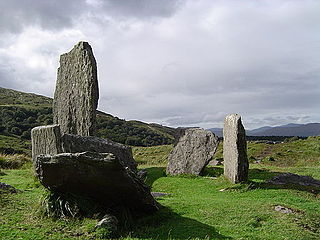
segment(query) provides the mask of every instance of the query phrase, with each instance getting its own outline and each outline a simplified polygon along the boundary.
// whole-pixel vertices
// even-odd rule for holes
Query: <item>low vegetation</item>
[[[121,239],[261,239],[320,239],[320,214],[319,189],[290,186],[276,186],[265,183],[266,180],[283,172],[289,172],[311,176],[320,180],[320,137],[310,137],[305,140],[297,140],[285,143],[273,144],[252,142],[248,143],[248,154],[252,162],[250,166],[249,176],[250,182],[243,184],[230,184],[223,176],[223,166],[207,167],[203,176],[170,177],[165,175],[166,159],[173,145],[153,147],[137,147],[133,149],[134,156],[139,164],[139,168],[145,168],[148,172],[146,182],[151,186],[153,191],[169,193],[157,199],[164,207],[154,215],[136,221],[130,230],[123,230],[117,237]],[[0,177],[0,181],[11,185],[20,190],[16,194],[0,193],[0,239],[101,239],[109,237],[108,232],[95,229],[95,225],[98,219],[94,217],[90,218],[74,219],[64,218],[58,219],[44,216],[39,210],[41,199],[48,193],[33,176],[31,164],[27,162],[21,169],[1,169],[6,174]],[[294,213],[282,213],[274,210],[277,204],[291,209]],[[215,158],[222,158],[221,143]],[[1,156],[7,160],[12,156]]]

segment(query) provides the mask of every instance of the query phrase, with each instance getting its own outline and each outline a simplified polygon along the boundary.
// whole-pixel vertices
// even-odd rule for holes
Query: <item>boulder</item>
[[[34,163],[35,161],[37,156],[41,154],[48,154],[52,155],[55,154],[62,153],[61,134],[59,125],[50,125],[46,126],[42,126],[33,128],[31,132],[32,148],[32,157]]]
[[[106,153],[111,153],[116,156],[118,160],[123,164],[121,165],[128,167],[132,170],[137,170],[137,164],[133,158],[132,151],[131,147],[118,143],[112,141],[107,139],[102,139],[97,137],[87,136],[83,136],[68,134],[64,134],[62,137],[62,146],[63,152],[68,153],[73,153],[89,151],[91,152]]]
[[[60,56],[60,66],[58,69],[56,86],[53,103],[53,120],[55,124],[59,124],[61,128],[61,133],[75,134],[83,136],[89,136],[94,134],[96,122],[96,111],[99,95],[98,88],[97,71],[96,60],[95,60],[91,46],[86,42],[79,42],[71,51]]]
[[[247,156],[247,152],[246,137],[245,130],[242,124],[240,115],[236,114],[231,114],[226,116],[224,123],[223,134],[223,148],[224,170],[224,175],[233,183],[237,183],[247,181],[248,177],[248,171],[249,165]]]
[[[168,165],[166,170],[167,174],[171,175],[186,174],[190,174],[199,175],[212,158],[217,148],[218,144],[218,138],[212,132],[199,128],[190,128],[186,129],[180,129],[179,139],[177,140],[175,145],[169,156],[168,161]]]
[[[142,213],[149,213],[157,210],[159,206],[152,196],[149,187],[142,182],[131,169],[123,165],[113,154],[105,153],[84,152],[82,153],[63,153],[55,155],[39,155],[36,159],[35,169],[37,176],[42,184],[51,191],[57,193],[69,193],[91,199],[109,209],[113,209],[118,207],[123,206],[135,212]]]

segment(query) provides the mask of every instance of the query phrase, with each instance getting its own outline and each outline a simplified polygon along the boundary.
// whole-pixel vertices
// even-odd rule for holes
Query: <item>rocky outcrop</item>
[[[240,115],[236,114],[231,114],[226,116],[224,123],[223,134],[224,139],[223,142],[223,148],[224,170],[224,174],[231,182],[236,183],[247,181],[248,177],[248,171],[249,165],[247,157],[247,152],[246,137],[245,130],[242,124]]]
[[[42,126],[33,128],[31,132],[32,146],[32,157],[34,163],[35,161],[37,156],[41,154],[55,154],[62,153],[61,134],[59,125],[50,125],[46,126]]]
[[[159,206],[150,193],[150,188],[143,183],[136,175],[133,171],[122,164],[113,154],[104,153],[83,152],[85,153],[65,153],[54,155],[39,155],[36,159],[35,169],[38,177],[43,186],[56,193],[70,193],[92,199],[104,206],[111,209],[119,206],[123,206],[135,212],[144,213],[152,212],[157,210]]]
[[[54,95],[53,108],[53,119],[55,124],[59,124],[61,128],[61,133],[75,134],[83,136],[88,136],[93,135],[96,123],[96,111],[99,95],[98,91],[97,68],[95,59],[90,45],[86,42],[80,42],[69,52],[60,56],[60,66],[58,69],[56,87]]]
[[[117,159],[121,162],[123,166],[129,167],[132,171],[137,169],[137,164],[134,159],[132,155],[132,151],[131,147],[118,143],[112,141],[107,139],[103,139],[95,137],[89,136],[85,137],[83,136],[68,134],[62,135],[62,146],[63,152],[70,153],[74,153],[88,151],[92,152],[105,153],[111,153],[116,156]]]
[[[176,143],[174,148],[171,152],[168,159],[167,174],[171,175],[186,174],[190,174],[199,175],[204,168],[209,162],[212,158],[217,148],[218,144],[218,138],[212,132],[199,128],[191,128],[187,129],[179,129],[179,139]]]

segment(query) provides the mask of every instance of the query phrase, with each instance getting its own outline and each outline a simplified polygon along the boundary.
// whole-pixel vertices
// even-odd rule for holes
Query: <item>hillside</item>
[[[32,128],[38,126],[52,124],[52,99],[48,97],[43,96],[30,93],[26,93],[4,88],[0,88],[0,132],[1,138],[0,147],[0,151],[11,153],[12,151],[11,146],[6,146],[4,139],[12,141],[12,138],[17,138],[19,141],[30,140],[30,133]],[[175,129],[155,124],[149,124],[138,121],[128,121],[121,119],[100,111],[97,111],[97,131],[96,135],[103,138],[107,138],[120,143],[136,146],[152,146],[172,143],[174,138]]]

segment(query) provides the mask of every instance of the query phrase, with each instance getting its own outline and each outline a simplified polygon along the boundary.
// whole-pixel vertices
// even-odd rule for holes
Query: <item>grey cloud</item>
[[[28,26],[39,26],[44,29],[53,30],[68,28],[72,27],[79,19],[83,15],[90,15],[97,18],[105,16],[114,17],[125,19],[131,18],[144,19],[155,17],[167,17],[173,14],[178,8],[181,5],[180,0],[163,0],[159,1],[155,0],[126,0],[124,1],[112,0],[50,0],[2,0],[0,3],[1,14],[0,15],[0,33],[18,33]]]
[[[99,1],[103,10],[109,14],[113,16],[124,18],[132,17],[140,19],[149,19],[153,17],[169,17],[179,9],[184,2],[181,0],[133,0],[118,1],[110,0],[106,0],[104,1]]]
[[[320,1],[279,0],[243,1],[204,0],[196,1],[149,1],[145,0],[111,1],[90,0],[81,2],[68,14],[66,9],[61,9],[61,15],[67,16],[66,25],[51,23],[44,12],[51,8],[53,13],[50,18],[54,19],[59,8],[41,6],[36,10],[26,7],[26,11],[37,11],[25,24],[44,22],[39,25],[46,29],[56,29],[54,34],[62,31],[56,28],[62,25],[81,33],[67,42],[70,38],[67,33],[60,38],[48,37],[34,50],[36,54],[57,60],[59,54],[70,49],[79,36],[92,44],[97,59],[100,84],[100,96],[99,109],[126,119],[134,119],[165,124],[172,126],[184,126],[221,127],[225,115],[229,113],[240,113],[243,117],[245,126],[249,128],[265,125],[273,125],[304,121],[320,121],[319,109],[320,81],[320,60],[319,56],[320,38],[318,32],[320,20]],[[38,70],[29,68],[15,62],[14,71],[2,69],[6,85],[18,89],[37,91],[42,94],[53,91],[55,73],[46,78],[43,72],[48,71],[55,72],[52,66]],[[74,1],[66,1],[72,9]],[[21,56],[27,64],[29,56]],[[160,22],[152,20],[163,16]],[[34,43],[21,41],[27,46]],[[10,61],[17,61],[13,54]],[[39,0],[29,1],[36,4]],[[16,46],[13,38],[12,47]]]
[[[72,26],[73,18],[85,10],[86,4],[84,0],[56,0],[52,1],[34,0],[4,0],[0,2],[0,9],[2,9],[0,16],[0,31],[3,33],[7,32],[12,33],[19,33],[24,27],[29,26],[39,26],[45,29],[53,30],[65,28]]]

